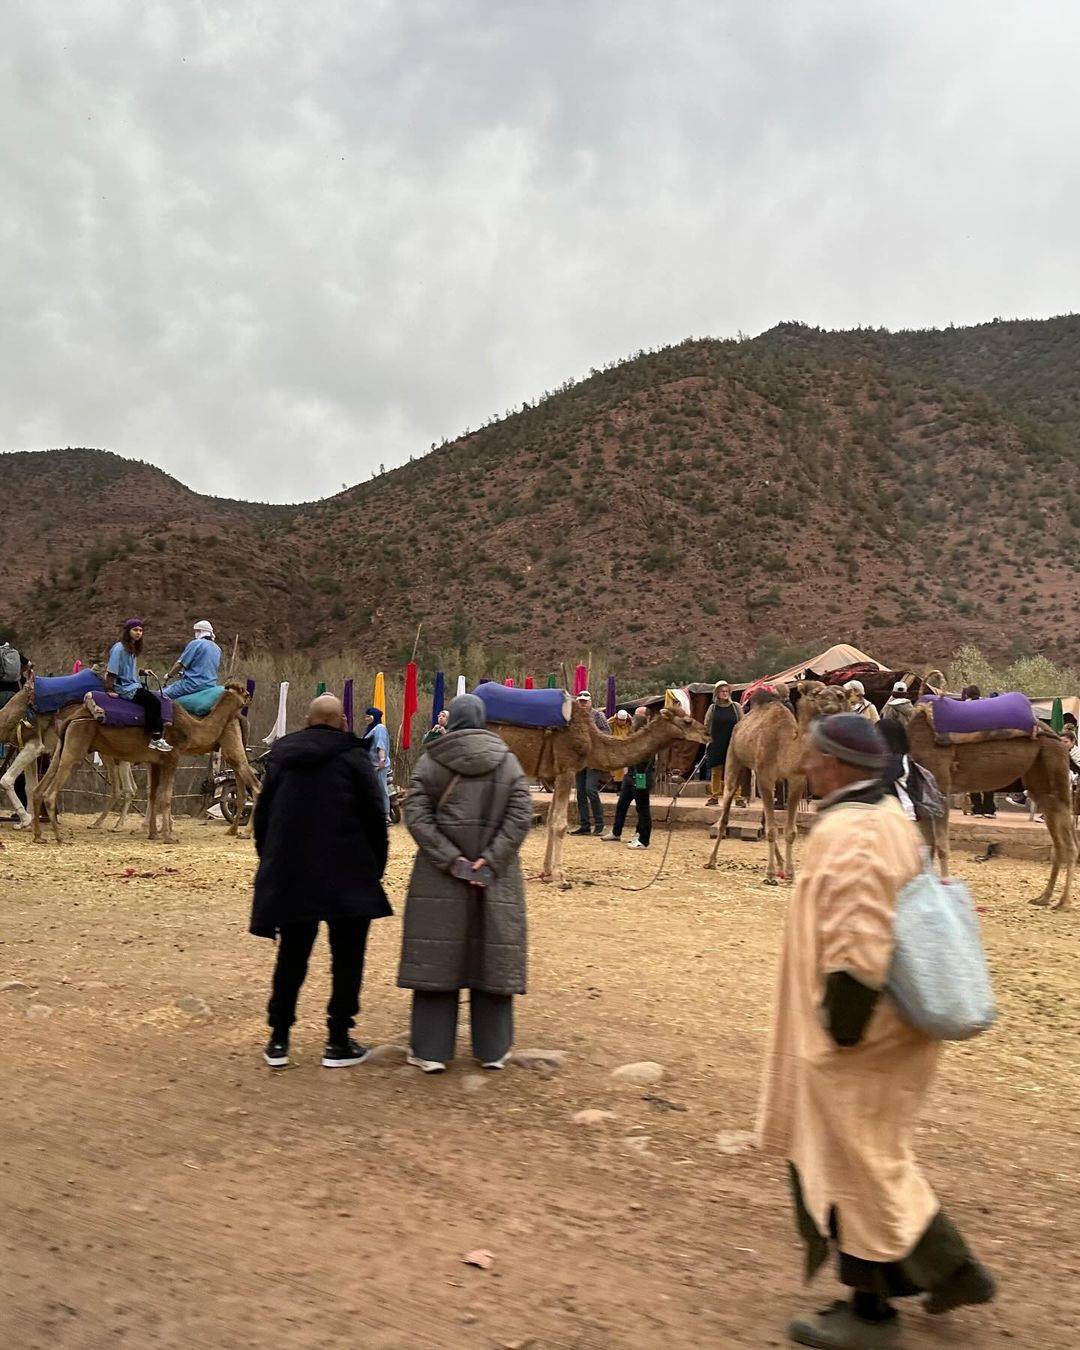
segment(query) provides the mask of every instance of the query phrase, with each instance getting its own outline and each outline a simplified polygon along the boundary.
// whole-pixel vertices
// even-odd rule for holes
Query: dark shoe
[[[289,1064],[289,1051],[288,1040],[277,1037],[271,1037],[264,1050],[264,1058],[267,1065],[273,1068],[283,1068]]]
[[[707,807],[713,807],[719,805],[719,798],[715,796],[710,796],[705,803]]]
[[[989,1272],[976,1261],[969,1261],[958,1270],[942,1285],[927,1295],[923,1302],[924,1311],[932,1315],[939,1315],[962,1306],[984,1304],[993,1300],[996,1294],[996,1284]]]
[[[605,832],[605,828],[602,823],[596,825],[592,831],[594,835],[598,836],[602,836]]]
[[[336,1068],[353,1066],[362,1062],[368,1053],[368,1048],[363,1046],[356,1042],[350,1037],[346,1037],[344,1041],[328,1041],[325,1048],[322,1063],[324,1067]]]
[[[795,1343],[824,1350],[889,1350],[898,1345],[900,1334],[899,1317],[893,1317],[885,1321],[872,1322],[856,1315],[850,1303],[838,1300],[827,1308],[798,1318],[791,1322],[788,1329],[789,1338]]]
[[[578,836],[591,835],[592,831],[590,827],[586,826],[580,826],[579,828],[569,831],[570,835]]]

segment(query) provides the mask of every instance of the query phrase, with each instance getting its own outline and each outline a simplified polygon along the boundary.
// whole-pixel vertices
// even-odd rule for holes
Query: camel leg
[[[26,829],[32,824],[30,812],[24,808],[15,791],[15,781],[24,771],[27,775],[28,801],[33,801],[33,794],[30,785],[31,765],[36,779],[36,760],[41,751],[41,742],[35,739],[28,742],[17,754],[0,780],[0,786],[7,795],[13,808],[19,816],[18,829]]]
[[[241,830],[240,825],[250,794],[253,805],[257,799],[260,789],[259,781],[251,770],[245,757],[243,762],[232,762],[237,790],[237,808],[235,816],[226,833],[239,839],[250,839],[252,831],[251,822],[245,830]]]
[[[1029,903],[1037,906],[1058,909],[1070,908],[1071,885],[1076,853],[1076,841],[1072,826],[1071,813],[1068,805],[1057,796],[1044,789],[1036,789],[1032,792],[1042,812],[1051,838],[1053,850],[1050,876],[1045,890]],[[1053,898],[1058,876],[1063,863],[1065,868],[1065,881],[1061,897],[1055,905]]]
[[[789,882],[793,882],[795,877],[794,858],[794,846],[797,835],[797,814],[805,793],[806,779],[792,775],[787,781],[788,794],[785,825],[785,849],[782,878]]]
[[[160,838],[162,843],[174,843],[178,842],[173,830],[172,804],[176,766],[174,753],[159,770],[160,775],[158,789],[158,794],[161,804],[161,831]]]
[[[158,821],[160,782],[160,770],[158,764],[151,764],[149,768],[148,783],[148,806],[145,821],[147,836],[150,841],[156,841],[158,834]]]
[[[117,804],[120,795],[119,772],[116,761],[111,759],[104,759],[107,775],[108,789],[104,808],[88,828],[94,830],[100,829]]]
[[[561,863],[563,844],[567,829],[567,815],[573,778],[570,774],[564,773],[556,776],[547,825],[547,839],[541,881],[563,882],[564,878]]]
[[[65,728],[49,768],[33,799],[34,833],[35,842],[42,842],[40,832],[40,806],[44,804],[57,843],[64,842],[57,818],[57,805],[58,797],[70,775],[91,749],[97,730],[97,722],[91,718],[75,717]]]
[[[776,782],[763,780],[759,775],[759,785],[762,795],[765,823],[765,832],[768,850],[768,864],[764,884],[778,885],[777,875],[778,865],[781,861],[776,835],[775,810],[774,795]]]
[[[136,794],[136,787],[132,767],[127,761],[121,761],[116,764],[120,799],[120,809],[117,822],[113,827],[113,831],[120,831],[125,827],[130,810]]]
[[[724,789],[724,795],[721,808],[721,813],[716,824],[716,836],[709,859],[705,866],[706,870],[715,870],[720,843],[726,836],[731,809],[738,790],[738,779],[741,769],[731,773],[725,768]]]

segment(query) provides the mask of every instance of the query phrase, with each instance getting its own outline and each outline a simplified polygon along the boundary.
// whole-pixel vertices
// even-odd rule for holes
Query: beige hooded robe
[[[821,1011],[827,975],[843,970],[870,987],[882,989],[891,962],[893,918],[897,893],[921,868],[917,833],[892,797],[876,805],[840,802],[822,812],[811,833],[787,919],[771,1045],[764,1078],[759,1121],[760,1146],[787,1158],[798,1170],[805,1206],[821,1236],[828,1236],[830,1212],[835,1209],[839,1247],[845,1253],[868,1261],[893,1262],[909,1255],[940,1207],[914,1156],[912,1140],[916,1120],[932,1081],[941,1046],[903,1021],[887,994],[879,998],[859,1044],[840,1048],[824,1028]]]

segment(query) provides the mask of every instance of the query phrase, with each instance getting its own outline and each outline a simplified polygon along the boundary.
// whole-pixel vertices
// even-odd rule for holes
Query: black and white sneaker
[[[282,1068],[289,1065],[289,1050],[288,1041],[277,1038],[271,1038],[264,1050],[264,1058],[267,1065],[273,1068]]]
[[[330,1041],[326,1044],[322,1061],[322,1066],[333,1068],[348,1067],[361,1063],[366,1057],[369,1049],[356,1042],[350,1037],[346,1037],[342,1042]]]

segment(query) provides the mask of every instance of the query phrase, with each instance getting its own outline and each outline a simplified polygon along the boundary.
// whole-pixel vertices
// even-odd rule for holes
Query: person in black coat
[[[268,1014],[271,1037],[263,1056],[271,1067],[283,1067],[289,1063],[289,1035],[320,921],[327,923],[331,956],[332,993],[327,1008],[328,1038],[322,1062],[325,1067],[344,1067],[361,1062],[367,1051],[349,1036],[357,1013],[370,920],[392,914],[381,880],[387,860],[388,836],[382,796],[368,751],[347,728],[341,700],[326,694],[312,701],[305,729],[283,737],[273,747],[254,814],[253,831],[259,863],[255,879],[250,932],[279,941]]]

